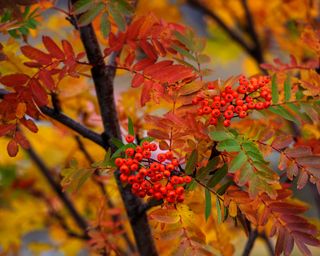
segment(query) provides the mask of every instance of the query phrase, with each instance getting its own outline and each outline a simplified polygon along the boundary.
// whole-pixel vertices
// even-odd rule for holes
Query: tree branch
[[[37,154],[31,146],[26,151],[32,160],[46,179],[50,186],[54,191],[67,209],[70,213],[73,219],[79,228],[82,230],[86,237],[87,237],[87,228],[88,226],[86,222],[83,218],[78,212],[66,194],[62,192],[60,185],[55,181],[51,174],[49,169],[45,164],[43,161]]]
[[[187,0],[187,3],[192,6],[200,10],[206,15],[213,19],[226,33],[227,35],[239,45],[250,55],[252,55],[252,50],[241,36],[234,31],[226,25],[226,23],[215,13],[197,0]]]
[[[248,0],[241,0],[241,3],[245,12],[245,15],[247,20],[247,24],[248,32],[255,46],[253,50],[255,54],[256,58],[256,59],[259,64],[264,63],[263,53],[261,45],[256,31],[252,15],[251,15],[247,1]]]
[[[116,208],[112,201],[110,196],[107,191],[104,184],[98,179],[93,178],[93,180],[97,185],[104,196],[107,204],[110,209]],[[80,150],[84,155],[89,163],[90,164],[94,163],[94,159],[93,158],[87,150],[85,146],[81,140],[79,136],[75,136],[78,145]],[[121,222],[119,225],[119,229],[123,231],[125,231],[120,235],[122,235],[129,248],[132,253],[136,253],[136,249],[134,244],[133,244],[126,231]],[[112,220],[116,225],[119,220],[120,219],[118,215],[112,215]],[[96,172],[95,175],[97,175]]]
[[[109,58],[109,65],[107,68],[94,30],[91,24],[79,28],[81,40],[85,49],[89,63],[93,66],[91,70],[99,105],[104,127],[104,134],[113,152],[115,148],[110,141],[113,137],[121,140],[121,134],[115,105],[113,84],[115,73],[115,61],[117,53],[113,53]],[[137,218],[139,211],[143,205],[140,199],[131,193],[131,189],[130,186],[123,187],[120,177],[119,171],[115,171],[115,176],[120,193],[125,206],[126,210],[133,232],[139,253],[143,256],[149,256],[158,255],[151,232],[146,213],[142,214]],[[75,0],[70,1],[74,4]]]
[[[256,230],[251,230],[249,234],[249,236],[243,252],[242,255],[243,256],[249,256],[253,248],[255,242],[258,236],[258,231]]]

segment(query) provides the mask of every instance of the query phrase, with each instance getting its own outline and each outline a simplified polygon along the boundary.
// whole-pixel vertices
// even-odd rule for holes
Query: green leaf
[[[131,118],[129,116],[128,119],[128,131],[130,135],[134,136],[134,126]]]
[[[95,5],[95,1],[89,0],[78,0],[73,6],[73,10],[74,10],[73,12],[75,15],[83,13],[87,11],[92,7]]]
[[[110,4],[108,7],[110,15],[112,16],[114,20],[120,31],[125,31],[126,27],[126,22],[124,16],[122,14],[114,5]]]
[[[216,206],[218,218],[218,223],[219,225],[222,221],[221,207],[219,198],[217,196],[216,199]]]
[[[16,169],[17,169],[15,165],[0,165],[0,186],[7,187],[11,185],[12,183],[16,178]]]
[[[103,15],[101,17],[101,21],[100,26],[102,34],[104,37],[108,37],[109,34],[111,29],[111,26],[108,15],[107,13],[103,13]]]
[[[123,151],[124,152],[127,148],[131,147],[134,148],[136,148],[136,145],[132,143],[128,143],[130,144],[126,144],[122,146],[117,150],[116,150],[112,156],[112,159],[119,157]]]
[[[247,161],[247,157],[245,153],[242,150],[231,162],[229,168],[229,172],[232,173],[233,173],[241,168],[242,165]]]
[[[299,89],[296,93],[295,95],[296,99],[297,100],[301,100],[304,96],[303,92],[302,91],[300,87]]]
[[[300,124],[298,120],[289,112],[284,108],[281,106],[273,106],[269,108],[270,111],[281,116],[282,117],[290,121],[292,121],[298,124],[298,125]]]
[[[186,50],[176,45],[174,45],[171,47],[183,56],[186,57],[191,60],[196,61],[197,61],[195,57]]]
[[[284,82],[284,91],[285,101],[289,101],[291,96],[291,86],[290,81],[290,77],[289,74]]]
[[[187,183],[186,189],[187,191],[191,191],[195,189],[197,184],[198,183],[194,180],[192,180],[188,185]]]
[[[220,130],[216,131],[214,131],[210,132],[210,136],[212,140],[217,141],[222,141],[228,139],[233,139],[234,137],[235,136],[231,133],[226,131]]]
[[[221,186],[216,192],[218,193],[216,194],[222,195],[226,192],[227,188],[231,185],[234,185],[234,182],[231,180]]]
[[[272,101],[274,104],[278,103],[279,98],[279,94],[277,84],[277,78],[275,73],[272,77]]]
[[[143,142],[146,141],[151,142],[155,140],[153,137],[147,137],[143,138],[140,142],[140,144],[141,146]]]
[[[224,164],[224,166],[217,170],[210,179],[207,184],[208,187],[211,188],[215,187],[226,175],[227,173],[227,164]]]
[[[211,159],[205,167],[200,168],[198,174],[197,173],[197,178],[201,180],[203,178],[209,173],[209,171],[213,170],[218,164],[220,160],[220,158],[218,157],[213,157],[215,158]]]
[[[118,6],[117,7],[121,14],[122,13],[126,15],[130,15],[132,14],[134,10],[132,6],[125,0],[114,0],[113,2],[117,3]]]
[[[118,148],[122,147],[124,144],[122,141],[117,138],[114,137],[112,138],[111,139],[112,144],[116,146]]]
[[[187,161],[185,169],[185,173],[189,175],[192,174],[195,168],[197,161],[198,157],[198,153],[197,150],[194,149],[191,154]]]
[[[104,4],[100,2],[94,7],[88,10],[88,11],[81,15],[78,21],[78,25],[80,26],[84,26],[90,24],[99,14],[104,8],[105,6]]]
[[[206,187],[205,192],[205,217],[206,221],[207,221],[211,213],[212,206],[211,199],[211,194],[210,192]]]
[[[188,38],[184,35],[177,31],[173,31],[175,32],[173,33],[176,38],[189,49],[189,50],[194,51],[194,46],[193,41]]]
[[[226,139],[228,140],[224,140],[220,142],[219,142],[216,148],[221,152],[223,151],[232,152],[237,152],[241,150],[239,143],[239,142],[233,139]]]

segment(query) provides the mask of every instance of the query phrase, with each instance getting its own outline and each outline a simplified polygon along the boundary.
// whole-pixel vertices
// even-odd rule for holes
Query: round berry
[[[125,151],[126,155],[129,156],[133,156],[135,152],[136,151],[132,148],[127,148]]]
[[[116,158],[115,161],[116,166],[120,167],[124,162],[125,161],[121,158]]]
[[[185,183],[190,183],[192,180],[193,179],[189,176],[184,176],[186,177],[183,177]]]
[[[134,136],[133,136],[129,134],[129,136],[128,134],[125,138],[127,142],[128,143],[132,143],[134,140]]]
[[[229,127],[231,123],[229,119],[225,120],[224,121],[223,123],[225,127]]]

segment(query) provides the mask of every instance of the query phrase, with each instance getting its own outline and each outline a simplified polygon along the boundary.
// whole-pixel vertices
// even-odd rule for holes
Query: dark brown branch
[[[46,204],[48,208],[49,212],[49,216],[55,218],[59,223],[68,236],[84,240],[88,240],[89,237],[86,235],[77,233],[70,229],[70,228],[66,222],[65,218],[60,214],[59,213],[52,205],[49,198],[44,195],[43,192],[33,187],[31,187],[27,189],[30,193],[33,196],[44,201]]]
[[[110,209],[116,208],[112,201],[110,196],[107,191],[103,183],[97,178],[99,177],[95,178],[93,176],[93,180],[97,185],[104,196],[107,204]],[[94,163],[94,159],[93,158],[87,150],[85,146],[79,136],[75,136],[75,138],[79,147],[79,148],[86,158],[89,163],[90,164]],[[127,232],[123,232],[122,235],[128,246],[131,252],[134,253],[136,252],[136,249],[134,245],[128,235]],[[112,215],[112,221],[116,224],[119,220],[119,216],[117,215]],[[125,231],[125,229],[121,223],[120,222],[119,229]]]
[[[272,243],[265,233],[258,236],[261,237],[264,241],[268,250],[270,256],[274,256],[275,255],[274,248],[273,244]]]
[[[249,236],[243,252],[242,255],[243,256],[249,256],[253,248],[255,242],[258,236],[258,231],[256,230],[251,230],[249,234]]]
[[[117,138],[121,140],[121,136],[114,98],[113,84],[115,73],[115,61],[117,53],[113,53],[109,58],[109,65],[107,68],[94,30],[91,24],[79,28],[81,40],[84,46],[89,63],[94,67],[91,70],[92,76],[94,83],[104,127],[105,140],[108,141],[113,151],[115,150],[110,142],[111,137]],[[125,206],[126,210],[133,232],[139,253],[143,256],[149,256],[158,255],[151,232],[151,231],[146,214],[139,214],[143,204],[139,198],[132,194],[130,186],[123,187],[123,185],[120,179],[120,173],[115,171],[115,176],[120,193]],[[74,4],[75,0],[70,1]]]
[[[225,22],[215,13],[203,4],[201,3],[197,0],[188,0],[187,3],[196,8],[200,10],[206,15],[213,19],[226,33],[227,35],[239,45],[249,54],[251,55],[252,54],[252,50],[245,41],[242,37],[233,30],[227,26]]]
[[[63,124],[83,137],[88,139],[94,142],[102,147],[106,147],[106,143],[103,139],[102,136],[95,132],[87,128],[86,127],[67,116],[61,113],[56,112],[55,110],[48,107],[42,107],[39,109],[43,112],[42,113],[49,117],[50,117]]]
[[[36,165],[40,171],[46,179],[50,186],[54,191],[59,198],[70,213],[70,214],[77,225],[83,232],[87,237],[87,228],[88,226],[86,222],[83,218],[78,212],[75,208],[73,204],[65,193],[63,193],[60,186],[54,179],[49,169],[45,164],[43,161],[37,154],[31,146],[30,147],[30,148],[26,150],[31,159]]]
[[[245,14],[247,21],[247,26],[248,32],[251,38],[254,43],[255,48],[251,51],[253,51],[257,61],[259,64],[264,63],[263,53],[261,45],[256,31],[252,15],[251,15],[247,1],[248,0],[241,0],[241,3],[245,12]]]

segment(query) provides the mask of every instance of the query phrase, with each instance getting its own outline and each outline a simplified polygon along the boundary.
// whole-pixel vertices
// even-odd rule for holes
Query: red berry
[[[159,154],[158,153],[157,158],[159,162],[164,162],[166,159],[166,155],[164,154]]]
[[[184,200],[184,195],[182,194],[183,195],[178,195],[177,198],[177,202],[182,203]]]
[[[127,182],[128,178],[128,176],[122,173],[120,176],[121,183],[122,182],[124,183]]]
[[[193,179],[189,176],[184,176],[186,177],[183,177],[185,183],[190,183],[192,180]]]
[[[224,117],[227,119],[231,119],[234,115],[233,111],[229,110],[228,110],[224,112]]]
[[[128,179],[128,183],[131,184],[135,183],[136,181],[135,177],[134,176],[130,176]]]
[[[125,138],[128,143],[132,143],[134,140],[134,136],[133,136],[129,134],[129,136],[128,134]]]
[[[213,117],[211,119],[210,117],[209,124],[212,125],[216,125],[217,123],[217,119]]]
[[[122,165],[120,168],[120,172],[127,175],[130,174],[130,171],[128,166],[126,165]]]
[[[139,171],[139,175],[143,177],[147,175],[147,170],[145,168],[141,168]]]
[[[211,113],[213,117],[217,117],[216,118],[220,116],[221,113],[219,109],[213,109]]]
[[[143,157],[147,159],[151,157],[151,152],[148,150],[144,150],[142,153]]]
[[[233,94],[226,94],[226,96],[224,97],[227,103],[228,102],[232,102],[234,98],[232,95]]]
[[[132,148],[127,148],[125,151],[126,155],[129,156],[133,156],[135,152],[136,151]]]
[[[177,193],[175,194],[182,195],[184,192],[184,188],[182,187],[178,187],[179,188],[176,188],[175,192]]]
[[[143,149],[149,149],[149,147],[150,143],[148,141],[144,141],[143,143],[142,141],[142,145]]]
[[[160,167],[158,163],[155,162],[151,164],[150,167],[151,170],[155,171],[159,170],[159,166]]]
[[[138,166],[136,163],[132,164],[130,167],[131,171],[135,171],[134,172],[138,170],[139,167]]]
[[[116,166],[120,167],[124,162],[125,161],[121,158],[116,158],[115,161]]]
[[[225,127],[229,127],[231,123],[230,120],[227,119],[226,121],[225,119],[223,123]]]
[[[239,113],[239,117],[242,118],[246,117],[247,114],[246,111],[242,111]]]
[[[152,151],[156,151],[158,147],[155,143],[151,143],[149,146],[149,149]]]
[[[143,155],[140,153],[136,153],[134,157],[137,161],[141,161],[143,159]]]
[[[240,99],[239,99],[237,100],[236,101],[236,105],[241,106],[244,104],[244,101]]]
[[[208,114],[211,113],[212,109],[210,108],[212,107],[207,106],[203,107],[203,109],[202,109],[204,114]]]
[[[165,154],[167,159],[171,160],[173,158],[173,154],[172,151],[167,151]]]

